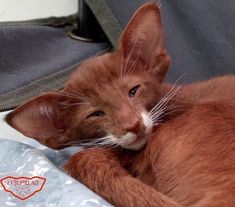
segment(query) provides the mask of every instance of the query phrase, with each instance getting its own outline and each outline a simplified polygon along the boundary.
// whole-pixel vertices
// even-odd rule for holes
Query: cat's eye
[[[106,114],[102,111],[96,111],[87,116],[87,118],[92,117],[98,117],[103,116]]]
[[[137,85],[133,87],[129,92],[129,97],[131,98],[135,96],[137,91],[140,87],[140,85]]]

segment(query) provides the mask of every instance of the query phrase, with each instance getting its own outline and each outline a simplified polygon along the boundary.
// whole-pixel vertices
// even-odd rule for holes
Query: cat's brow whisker
[[[123,70],[123,74],[124,76],[127,75],[127,67],[129,63],[131,57],[137,44],[139,36],[139,32],[136,36],[135,42],[134,43],[131,49],[131,51],[130,51],[126,61],[125,68]]]
[[[124,70],[123,72],[124,68],[124,53],[122,49],[122,58],[121,71],[121,79],[123,79],[124,75]]]
[[[61,101],[60,105],[67,107],[75,106],[82,105],[86,105],[89,103],[84,102],[70,103],[62,103]]]
[[[127,73],[127,75],[131,75],[134,71],[137,63],[138,61],[138,59],[140,55],[141,51],[141,47],[140,47],[137,55],[135,60],[132,64],[130,68]]]
[[[118,79],[121,79],[121,70],[119,65],[118,64],[118,58],[117,55],[115,59],[116,63],[116,70],[118,77]],[[118,53],[118,55],[119,55],[119,54]]]
[[[81,92],[73,90],[74,89],[69,89],[73,92],[74,92],[73,96],[74,95],[78,97],[82,100],[86,102],[89,102],[87,97],[84,96]],[[70,92],[69,94],[71,94]]]

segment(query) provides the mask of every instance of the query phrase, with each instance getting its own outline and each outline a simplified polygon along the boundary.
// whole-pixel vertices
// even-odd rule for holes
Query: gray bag
[[[15,24],[1,25],[0,30],[0,111],[12,108],[32,97],[37,95],[42,92],[61,88],[72,70],[85,58],[105,52],[110,48],[108,42],[94,43],[78,41],[70,38],[67,36],[68,27],[64,26],[59,27],[51,27],[39,21],[24,25]],[[231,0],[222,1],[218,0],[206,0],[202,1],[190,0],[161,0],[162,17],[166,38],[166,45],[168,52],[172,58],[172,63],[167,80],[173,82],[184,74],[188,75],[183,79],[187,82],[206,79],[215,76],[235,72],[235,48],[234,44],[235,40],[235,1]],[[92,11],[110,42],[115,45],[120,34],[134,12],[140,6],[148,0],[130,0],[126,1],[122,0],[85,0]]]
[[[167,50],[172,59],[172,64],[169,72],[168,79],[172,82],[176,81],[181,75],[186,74],[185,81],[189,82],[207,79],[219,75],[235,73],[235,0],[229,0],[222,1],[218,0],[205,0],[201,1],[195,0],[158,0],[161,7],[162,18],[166,39],[166,44]],[[150,2],[147,0],[137,0],[119,1],[113,0],[99,1],[98,5],[96,0],[85,0],[93,11],[110,41],[115,44],[122,28],[125,26],[136,9],[145,2]],[[100,12],[104,10],[106,12]]]

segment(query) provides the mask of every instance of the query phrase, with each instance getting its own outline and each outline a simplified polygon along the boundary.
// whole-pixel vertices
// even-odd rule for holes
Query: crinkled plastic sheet
[[[0,179],[1,179],[7,176],[24,176],[28,177],[39,176],[46,178],[46,182],[42,190],[26,200],[21,200],[15,197],[8,192],[4,191],[3,186],[0,185],[0,207],[10,207],[14,206],[19,207],[68,207],[76,206],[87,207],[106,207],[111,206],[110,204],[79,182],[64,173],[62,167],[65,164],[69,157],[80,150],[78,147],[73,147],[58,151],[52,150],[39,144],[35,140],[27,139],[28,144],[26,144],[12,140],[2,139],[0,137]]]

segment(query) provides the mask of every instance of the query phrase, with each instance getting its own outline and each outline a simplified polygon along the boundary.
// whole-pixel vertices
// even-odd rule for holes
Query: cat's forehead
[[[110,53],[101,56],[86,60],[82,65],[78,67],[74,73],[71,76],[67,83],[67,87],[72,88],[73,90],[82,92],[84,91],[91,90],[94,92],[99,90],[100,91],[112,90],[117,89],[123,86],[124,87],[131,81],[135,81],[134,75],[133,77],[134,71],[132,74],[132,79],[130,79],[130,73],[129,76],[125,76],[125,69],[127,73],[130,66],[123,61],[119,59],[115,53]]]
[[[92,58],[89,59],[85,61],[73,72],[68,81],[68,83],[72,83],[76,82],[78,83],[83,82],[81,83],[86,84],[86,81],[89,80],[96,81],[97,79],[109,77],[112,75],[113,76],[115,76],[115,73],[113,72],[114,68],[113,60],[116,58],[112,56],[114,55],[106,54],[104,55]]]

